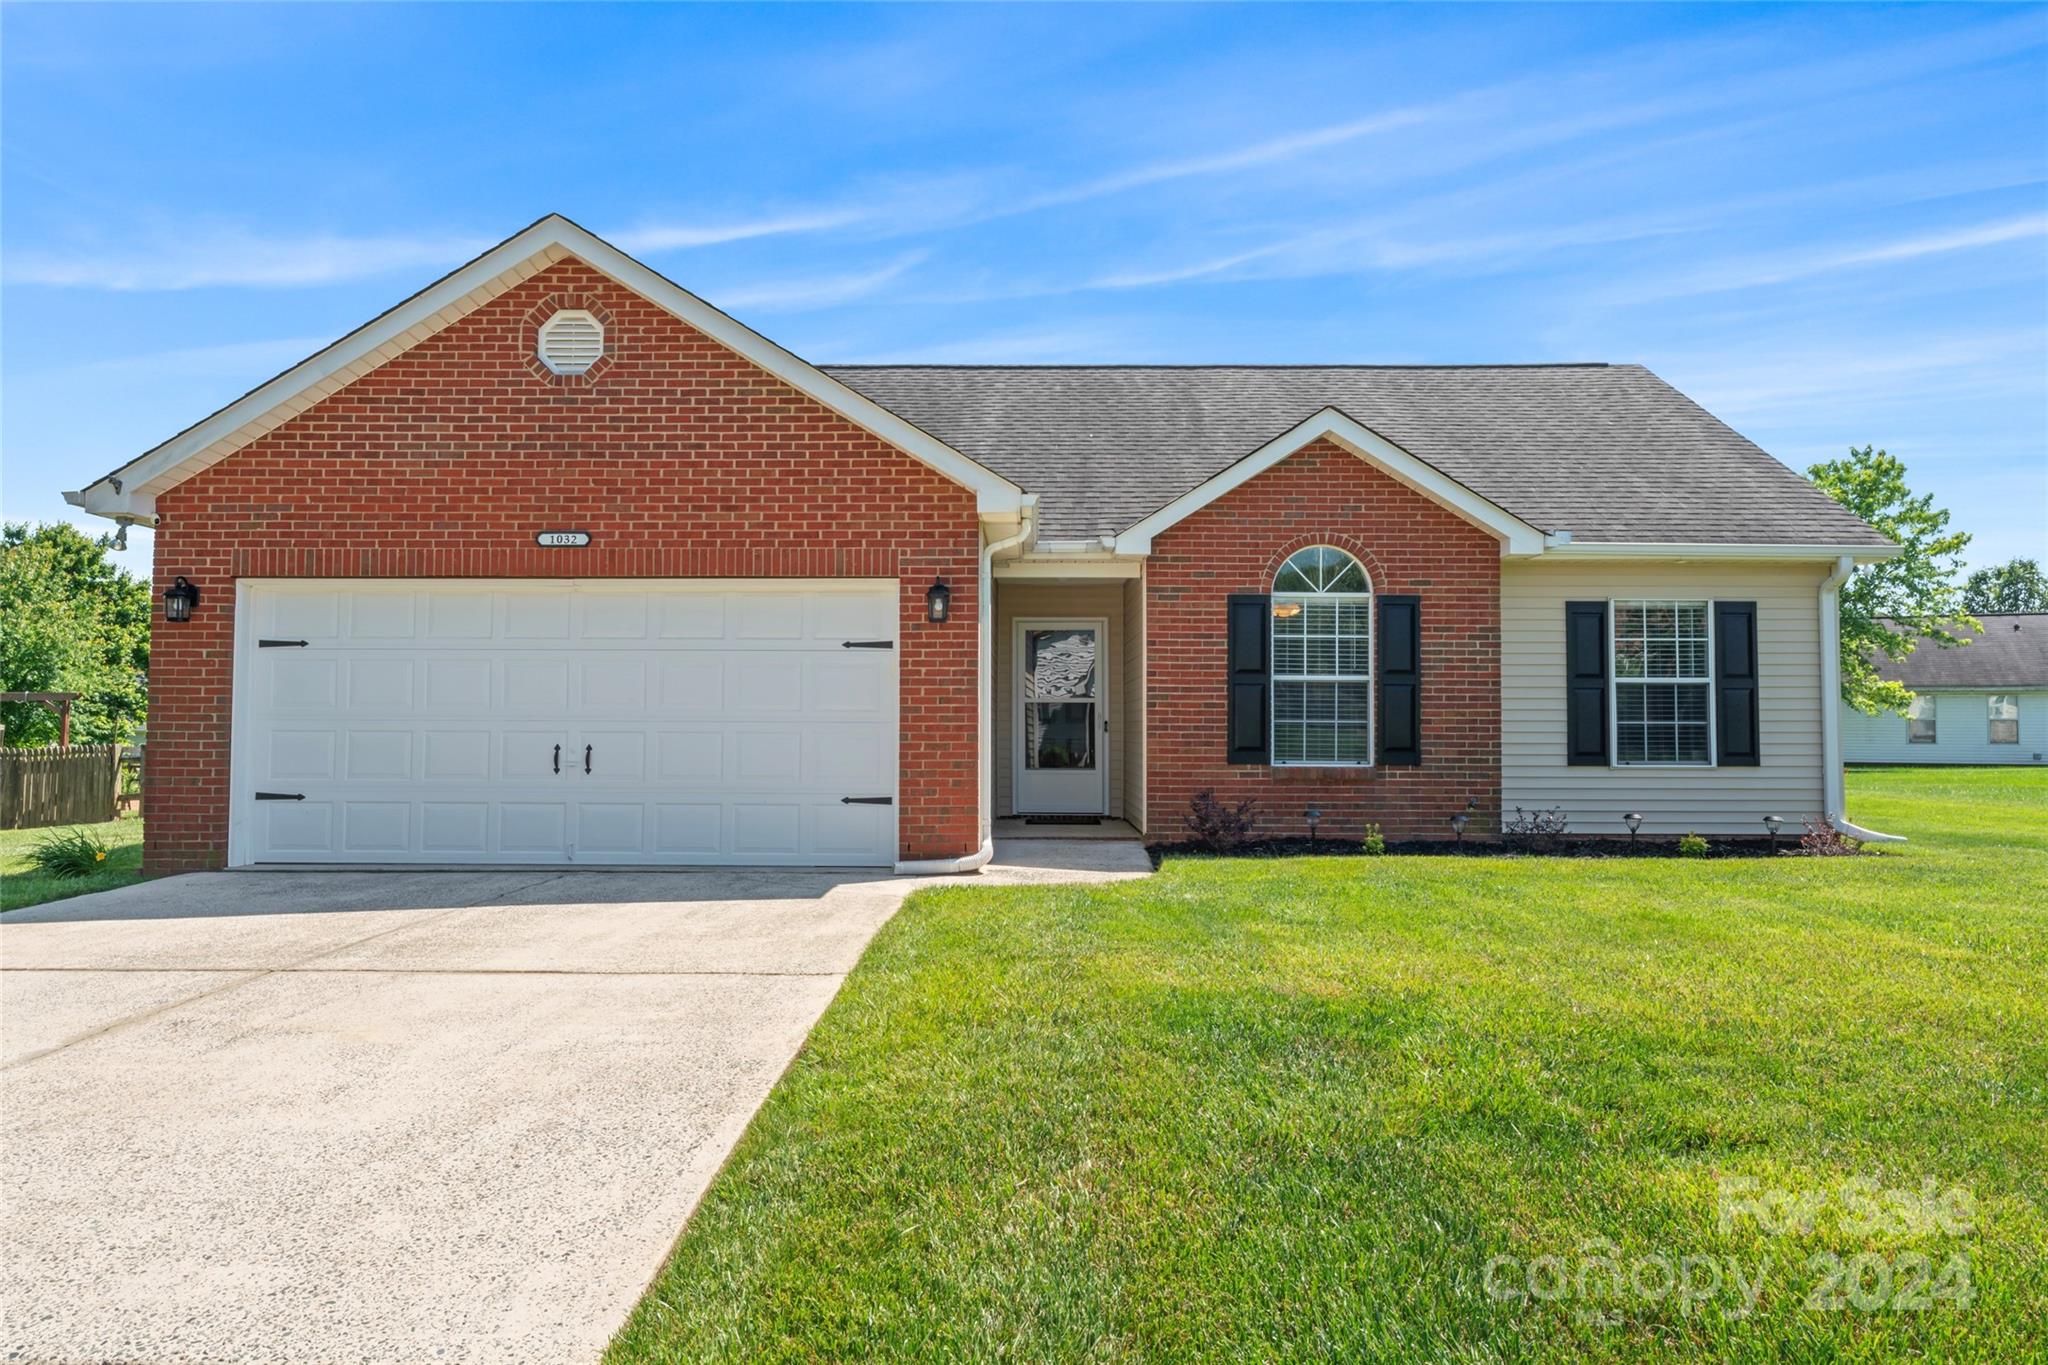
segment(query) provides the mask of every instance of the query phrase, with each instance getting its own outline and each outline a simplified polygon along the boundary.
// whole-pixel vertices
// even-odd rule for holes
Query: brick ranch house
[[[1640,366],[813,366],[565,219],[547,217],[280,376],[69,497],[90,513],[156,526],[156,585],[166,606],[153,643],[146,867],[153,873],[270,863],[874,865],[963,872],[987,860],[996,821],[1022,813],[1098,814],[1171,842],[1195,793],[1258,797],[1267,833],[1301,832],[1313,807],[1327,836],[1448,837],[1460,811],[1480,836],[1514,807],[1563,807],[1575,832],[1618,834],[1629,811],[1648,833],[1755,834],[1764,815],[1841,814],[1834,592],[1852,565],[1892,551],[1880,535]]]

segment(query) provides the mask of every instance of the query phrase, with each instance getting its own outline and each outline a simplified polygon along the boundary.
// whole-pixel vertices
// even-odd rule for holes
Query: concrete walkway
[[[594,1359],[656,1270],[704,1188],[874,933],[919,881],[811,872],[620,872],[231,873],[185,876],[7,914],[0,925],[0,1102],[4,1102],[5,1248],[0,1359],[38,1361],[562,1361]],[[1061,859],[1047,841],[986,873],[985,882],[1108,880],[1150,871],[1136,846],[1096,845]]]

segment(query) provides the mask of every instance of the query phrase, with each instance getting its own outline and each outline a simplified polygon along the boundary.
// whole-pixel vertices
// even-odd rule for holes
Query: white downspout
[[[1834,570],[1822,582],[1819,589],[1824,797],[1827,818],[1844,834],[1865,843],[1905,843],[1905,837],[1864,829],[1846,819],[1846,788],[1840,741],[1840,655],[1838,599],[1840,586],[1848,579],[1855,565],[1851,556],[1838,556]]]
[[[977,681],[977,788],[978,828],[984,837],[976,853],[959,858],[897,862],[895,870],[898,875],[925,876],[955,875],[978,871],[993,858],[991,795],[992,767],[992,638],[994,614],[992,565],[995,555],[1029,541],[1035,531],[1036,494],[1024,495],[1020,527],[1016,535],[985,545],[978,562]]]

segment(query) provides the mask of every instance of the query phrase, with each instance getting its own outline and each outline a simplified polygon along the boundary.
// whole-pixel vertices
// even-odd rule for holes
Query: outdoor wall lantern
[[[950,589],[943,580],[936,579],[926,593],[927,607],[927,620],[933,624],[943,624],[949,619],[950,605]]]
[[[1628,830],[1632,849],[1636,842],[1636,836],[1643,819],[1642,814],[1635,812],[1631,812],[1623,815],[1623,821]]]
[[[164,597],[165,619],[170,622],[188,622],[193,610],[200,598],[200,590],[182,576],[175,578],[173,585],[165,590]]]
[[[1778,836],[1783,822],[1781,818],[1772,813],[1763,817],[1763,822],[1770,836],[1770,852],[1775,855]]]

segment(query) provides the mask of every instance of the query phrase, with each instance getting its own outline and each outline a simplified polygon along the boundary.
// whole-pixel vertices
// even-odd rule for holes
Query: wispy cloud
[[[721,308],[757,312],[797,312],[827,309],[874,296],[908,273],[927,257],[928,252],[909,252],[880,267],[822,276],[789,279],[723,290],[707,291],[706,296]]]
[[[673,224],[649,224],[601,235],[626,252],[637,254],[652,254],[778,236],[825,231],[855,224],[871,217],[874,210],[855,207],[849,208],[791,214],[730,223],[707,225]]]
[[[104,250],[8,252],[4,276],[9,283],[117,291],[176,291],[210,287],[288,288],[332,284],[413,268],[452,265],[489,247],[491,239],[459,236],[350,236],[323,233],[299,237],[264,237],[239,229],[199,228],[186,233],[154,235],[150,240]]]
[[[1777,285],[1867,267],[1902,263],[2048,236],[2048,214],[2031,214],[1966,226],[1922,233],[1889,241],[1823,247],[1738,260],[1703,271],[1644,282],[1607,295],[1608,303],[1640,303]]]

